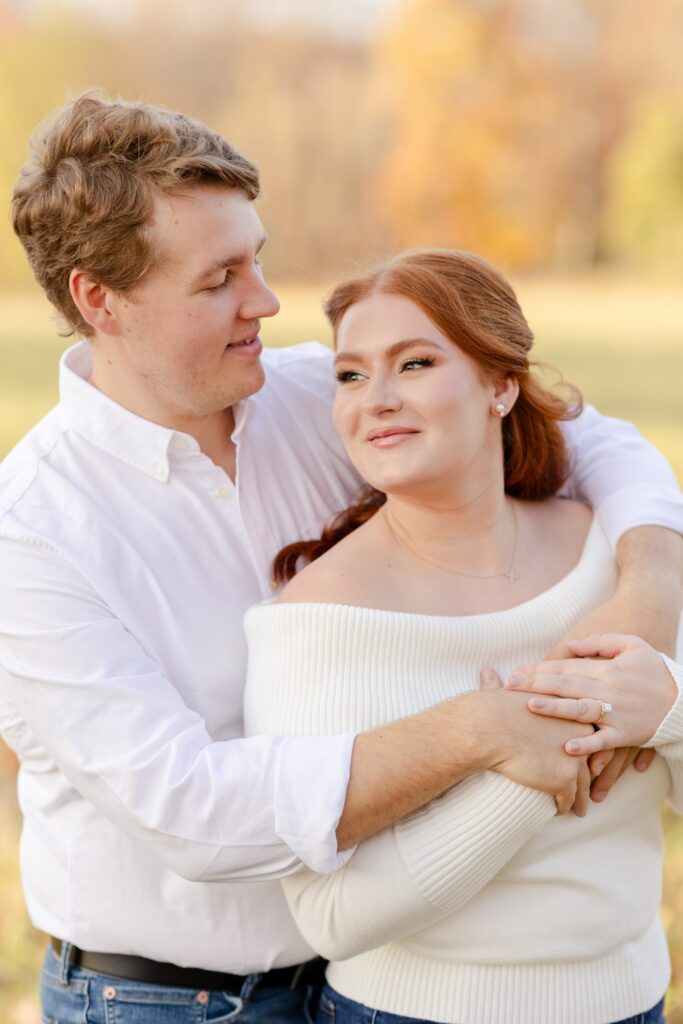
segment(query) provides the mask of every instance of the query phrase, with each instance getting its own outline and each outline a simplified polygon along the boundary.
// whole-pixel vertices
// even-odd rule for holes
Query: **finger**
[[[494,668],[487,667],[481,670],[480,675],[480,681],[481,689],[497,689],[502,688],[503,684],[499,675]]]
[[[615,750],[603,750],[598,753],[592,755],[589,759],[588,763],[591,776],[594,779],[598,777],[611,761],[614,758]]]
[[[548,652],[544,659],[546,661],[568,660],[574,657],[573,652],[565,640],[554,648]]]
[[[628,751],[620,772],[618,777],[621,778],[625,773],[634,763],[640,748],[636,747],[630,747]]]
[[[549,662],[516,671],[505,680],[504,686],[509,689],[550,694],[569,697],[582,697],[591,696],[596,687],[604,688],[604,682],[599,684],[597,680],[604,679],[605,661],[575,659],[563,662]]]
[[[591,699],[558,698],[547,696],[530,698],[528,705],[529,710],[538,715],[574,721],[589,724],[595,724],[603,719],[604,714],[601,702]]]
[[[568,639],[567,643],[574,654],[582,658],[590,657],[613,658],[621,654],[625,651],[642,645],[642,641],[638,638],[628,634],[605,633],[607,634],[593,635],[578,639]]]
[[[580,770],[577,782],[576,797],[572,809],[575,815],[582,817],[587,813],[590,799],[590,784],[591,786],[590,774],[587,765],[583,765]]]
[[[609,792],[621,775],[630,750],[625,748],[616,751],[614,757],[598,778],[595,779],[591,788],[591,799],[595,802],[602,802],[607,796]]]
[[[641,749],[635,759],[634,766],[637,771],[642,772],[647,771],[654,759],[656,751],[652,749]]]
[[[561,792],[555,796],[555,800],[557,808],[557,814],[562,815],[568,812],[572,807],[576,798],[577,784],[574,782]]]
[[[572,756],[588,756],[601,750],[614,749],[623,745],[621,733],[613,727],[604,727],[585,737],[577,737],[566,742],[564,750]]]

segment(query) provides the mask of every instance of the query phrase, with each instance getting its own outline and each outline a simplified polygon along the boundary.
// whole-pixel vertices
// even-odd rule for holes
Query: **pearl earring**
[[[504,403],[497,403],[495,406],[495,410],[501,418],[504,417],[506,411]]]

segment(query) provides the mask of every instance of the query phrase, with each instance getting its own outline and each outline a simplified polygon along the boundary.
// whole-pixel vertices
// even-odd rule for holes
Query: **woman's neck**
[[[380,513],[393,545],[435,572],[485,578],[500,576],[513,571],[518,524],[514,504],[505,494],[502,486],[491,484],[478,494],[447,499],[437,505],[425,504],[403,496],[389,495]]]

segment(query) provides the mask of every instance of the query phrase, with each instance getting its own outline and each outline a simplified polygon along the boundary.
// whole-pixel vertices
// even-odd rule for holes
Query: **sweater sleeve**
[[[311,945],[328,958],[340,960],[418,931],[466,903],[556,814],[552,797],[517,784],[494,772],[477,772],[409,818],[359,845],[347,864],[333,874],[316,874],[308,869],[294,874],[284,889],[299,928]],[[439,645],[435,634],[423,635],[421,647],[412,646],[399,621],[390,635],[380,626],[375,613],[336,606],[286,604],[252,609],[244,620],[250,659],[244,703],[246,734],[305,735],[365,730],[443,699],[417,684],[417,667]]]
[[[343,960],[388,942],[395,942],[430,925],[461,907],[492,879],[530,838],[539,833],[556,812],[553,798],[517,784],[494,772],[475,773],[415,814],[361,844],[346,865],[333,874],[320,875],[306,869],[284,880],[284,891],[298,927],[311,946],[328,959]]]
[[[663,720],[654,736],[645,746],[653,748],[666,760],[672,783],[669,800],[676,813],[683,814],[683,664],[661,655],[674,680],[678,689],[678,696],[668,714]]]

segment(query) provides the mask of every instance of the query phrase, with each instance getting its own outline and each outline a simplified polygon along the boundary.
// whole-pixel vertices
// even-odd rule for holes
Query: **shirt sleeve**
[[[559,493],[588,502],[596,511],[612,548],[627,530],[641,525],[658,525],[683,533],[683,499],[674,473],[664,456],[628,422],[599,414],[593,406],[587,405],[577,419],[562,424],[573,467],[571,477]]]
[[[361,844],[344,868],[331,875],[321,875],[305,870],[282,881],[285,894],[299,930],[314,949],[331,960],[342,960],[415,933],[457,910],[478,893],[533,836],[539,833],[557,812],[552,797],[515,783],[492,771],[470,776],[446,794],[407,819]]]
[[[0,707],[13,708],[10,744],[17,752],[37,741],[78,793],[132,837],[144,844],[179,875],[194,881],[248,881],[280,878],[304,865],[319,871],[334,870],[349,858],[337,853],[335,831],[344,803],[354,736],[302,737],[257,736],[213,742],[202,717],[186,705],[157,662],[115,616],[75,567],[49,548],[4,539],[0,541]]]

